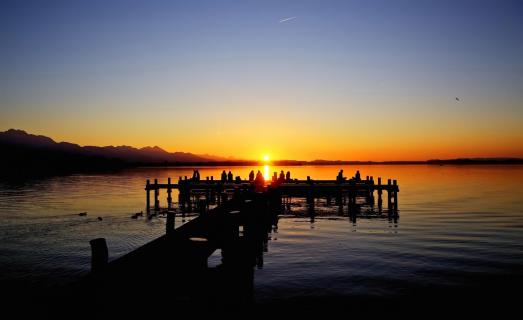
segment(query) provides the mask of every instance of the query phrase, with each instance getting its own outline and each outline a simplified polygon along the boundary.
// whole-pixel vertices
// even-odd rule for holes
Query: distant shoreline
[[[314,161],[282,160],[271,161],[269,162],[249,160],[241,161],[220,161],[198,162],[174,162],[152,163],[143,163],[135,164],[136,167],[215,167],[238,166],[260,166],[264,165],[283,166],[321,166],[344,165],[519,165],[523,164],[523,159],[518,158],[502,159],[472,159],[464,158],[462,159],[450,159],[438,160],[440,159],[421,161],[330,161],[326,160]]]
[[[367,161],[325,160],[319,159],[310,161],[300,160],[277,160],[266,162],[259,160],[243,160],[223,159],[215,157],[205,157],[189,153],[179,152],[168,152],[158,147],[145,147],[139,149],[127,146],[112,147],[81,146],[66,142],[59,143],[48,137],[29,134],[22,130],[11,129],[5,132],[0,132],[0,150],[3,154],[0,158],[0,177],[10,177],[14,178],[65,175],[79,173],[93,173],[113,171],[143,167],[219,167],[242,166],[262,166],[267,164],[277,166],[339,166],[348,165],[353,166],[366,165],[523,165],[523,158],[506,157],[488,158],[471,158],[435,159],[420,161]]]

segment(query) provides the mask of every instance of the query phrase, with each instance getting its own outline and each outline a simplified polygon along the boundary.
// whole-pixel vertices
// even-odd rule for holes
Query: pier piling
[[[154,210],[157,211],[159,210],[159,192],[158,183],[158,179],[155,179],[154,182]]]
[[[171,179],[169,176],[167,184],[167,192],[168,196],[167,197],[168,209],[171,209],[172,205],[172,195],[171,197],[172,191],[171,183]]]
[[[146,212],[149,213],[150,211],[150,181],[151,180],[147,179],[146,184],[146,189],[145,187],[146,193]]]
[[[168,211],[167,213],[166,226],[166,234],[171,234],[175,229],[175,212],[171,211]]]
[[[91,269],[93,273],[99,272],[105,269],[108,263],[108,250],[106,240],[105,238],[97,238],[90,241],[91,250],[92,254],[91,259]]]

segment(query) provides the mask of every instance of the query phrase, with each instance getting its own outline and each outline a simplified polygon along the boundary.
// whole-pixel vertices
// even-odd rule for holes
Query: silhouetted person
[[[277,180],[278,179],[277,172],[274,172],[273,176],[272,177],[272,181],[274,184]]]
[[[359,170],[357,170],[355,176],[355,180],[357,181],[361,181],[361,178]]]
[[[337,179],[338,182],[342,182],[344,179],[343,174],[343,170],[344,169],[340,170],[338,174]]]
[[[222,182],[226,182],[227,180],[227,174],[225,170],[223,170],[221,174],[221,180]]]
[[[281,170],[278,181],[279,183],[283,183],[285,180],[285,175],[283,170]]]
[[[265,181],[262,173],[258,170],[257,175],[256,173],[255,184],[255,190],[258,191],[262,191]]]
[[[237,183],[241,183],[241,178],[242,177],[238,176],[235,178],[235,182]]]
[[[194,170],[193,173],[193,175],[192,180],[195,181],[199,181],[200,179],[200,175],[198,170]]]
[[[263,176],[259,170],[258,170],[256,174],[255,182],[256,180],[256,182],[261,180],[262,178],[263,180]]]
[[[255,175],[253,170],[251,170],[251,172],[249,174],[249,180],[250,182],[254,181],[254,179]]]
[[[233,182],[233,178],[234,178],[232,173],[230,170],[227,176],[228,178],[228,182]]]
[[[291,175],[290,171],[287,171],[286,176],[286,181],[289,182],[291,181]]]

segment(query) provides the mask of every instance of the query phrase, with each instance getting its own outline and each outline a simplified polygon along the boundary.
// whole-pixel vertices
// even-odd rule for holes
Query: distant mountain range
[[[0,132],[0,145],[14,145],[25,148],[42,149],[53,151],[65,152],[78,155],[102,157],[110,159],[118,159],[125,162],[134,163],[190,162],[221,161],[226,160],[226,158],[208,155],[203,156],[184,152],[168,152],[157,146],[152,147],[136,148],[129,146],[83,146],[67,142],[56,142],[52,139],[46,136],[30,134],[22,130],[11,129],[4,132]]]
[[[240,160],[209,155],[200,155],[182,152],[168,152],[157,146],[152,147],[136,148],[129,146],[82,146],[67,142],[57,142],[46,136],[30,134],[22,130],[11,129],[0,133],[0,176],[27,176],[110,170],[128,167],[145,166],[175,166],[186,165],[195,166],[199,165],[216,166],[255,166],[260,165],[260,161],[252,160]],[[367,161],[317,160],[311,161],[289,160],[281,160],[271,161],[273,165],[289,166],[310,165],[361,165],[384,164],[398,165],[409,164],[422,164],[439,165],[452,164],[456,165],[481,164],[523,164],[523,158],[460,158],[441,160],[437,159],[425,161],[387,161],[379,162]]]
[[[136,148],[129,146],[82,146],[67,142],[57,142],[46,136],[30,134],[22,130],[11,129],[0,133],[0,151],[2,155],[0,159],[0,174],[18,175],[27,173],[31,175],[35,172],[50,173],[63,173],[83,171],[112,169],[130,166],[145,165],[204,163],[218,161],[228,161],[229,159],[221,157],[208,155],[199,155],[183,152],[168,152],[157,146],[152,147]]]

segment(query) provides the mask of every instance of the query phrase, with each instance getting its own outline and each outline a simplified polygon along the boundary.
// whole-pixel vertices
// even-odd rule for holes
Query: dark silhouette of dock
[[[166,215],[166,234],[109,263],[105,239],[92,239],[92,274],[82,282],[86,292],[92,292],[99,308],[110,304],[113,310],[114,297],[124,301],[130,301],[141,292],[155,292],[160,288],[169,292],[170,299],[195,307],[204,305],[208,308],[222,309],[249,306],[252,302],[253,292],[254,268],[263,266],[263,254],[268,248],[268,235],[277,224],[279,217],[292,197],[305,198],[310,212],[313,216],[316,199],[325,198],[327,203],[337,205],[340,212],[355,220],[362,205],[376,207],[379,214],[383,213],[390,217],[398,218],[397,194],[400,190],[396,180],[388,180],[386,185],[381,183],[381,178],[375,183],[372,177],[347,179],[339,177],[335,180],[314,180],[309,177],[305,180],[291,180],[288,175],[269,183],[237,179],[214,180],[211,176],[202,181],[196,173],[189,179],[180,177],[177,183],[172,183],[170,178],[162,185],[156,178],[153,183],[146,181],[146,211],[149,216],[163,211]],[[195,213],[199,215],[175,229],[175,214]],[[221,264],[212,268],[208,268],[208,257],[219,249],[221,253]],[[160,190],[167,192],[167,207],[160,207]],[[172,193],[175,188],[179,191],[178,202],[173,202]],[[387,208],[383,209],[383,191],[387,192]]]
[[[192,212],[195,208],[199,212],[207,210],[210,205],[220,205],[238,193],[269,192],[275,196],[278,202],[282,203],[293,197],[301,197],[306,198],[309,205],[314,209],[314,200],[318,198],[325,198],[328,204],[334,198],[340,212],[344,212],[344,203],[347,203],[347,214],[352,215],[356,213],[358,208],[356,198],[363,198],[363,203],[368,205],[372,208],[377,207],[379,213],[383,213],[383,192],[387,192],[387,204],[386,211],[392,215],[398,215],[398,197],[399,187],[396,180],[388,179],[387,184],[383,184],[380,176],[375,183],[373,176],[368,176],[364,179],[359,179],[314,180],[309,177],[305,180],[291,179],[286,179],[282,181],[277,180],[257,188],[256,183],[252,181],[238,179],[234,181],[213,180],[213,177],[208,177],[204,180],[189,179],[180,177],[177,183],[171,183],[171,178],[168,178],[167,183],[159,183],[156,178],[152,184],[148,179],[145,186],[146,196],[146,212],[157,211],[161,210],[160,201],[160,190],[167,190],[167,210],[172,209],[173,205],[172,193],[173,189],[179,189],[178,204],[182,212]],[[151,206],[151,191],[153,195],[153,202]]]

